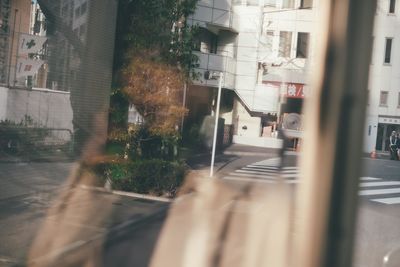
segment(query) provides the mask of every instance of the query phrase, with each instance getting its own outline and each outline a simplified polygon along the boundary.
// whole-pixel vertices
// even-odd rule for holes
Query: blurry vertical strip
[[[1,0],[0,3],[0,84],[7,84],[8,67],[9,65],[8,61],[10,57],[8,53],[9,49],[10,27],[11,1],[9,0]]]
[[[47,28],[47,33],[49,40],[49,71],[48,88],[71,92],[71,104],[73,111],[73,122],[75,138],[75,150],[78,154],[84,150],[89,140],[98,140],[100,147],[104,141],[97,138],[101,136],[105,139],[107,128],[107,116],[111,84],[114,47],[114,39],[116,19],[116,1],[96,0],[87,0],[82,7],[82,1],[46,0],[37,0],[46,18]]]
[[[315,91],[306,106],[306,126],[307,132],[304,142],[305,149],[301,164],[303,182],[300,186],[300,191],[298,196],[299,220],[297,224],[299,230],[297,236],[295,261],[297,266],[318,267],[316,266],[337,267],[351,266],[357,201],[358,183],[361,162],[362,132],[364,124],[367,96],[368,74],[372,44],[372,32],[376,1],[352,0],[321,1],[322,9],[320,14],[319,45],[314,80]]]

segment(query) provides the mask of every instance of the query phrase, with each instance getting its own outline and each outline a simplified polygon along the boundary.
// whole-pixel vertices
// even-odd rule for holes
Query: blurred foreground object
[[[218,180],[199,179],[190,187],[192,193],[178,199],[174,205],[162,232],[151,266],[156,267],[161,266],[174,267],[261,266],[340,267],[351,266],[360,164],[363,126],[365,117],[366,95],[371,49],[371,37],[376,1],[346,0],[319,1],[320,16],[319,21],[319,47],[313,80],[314,89],[310,99],[306,104],[304,142],[302,143],[303,155],[301,165],[302,177],[295,203],[295,211],[294,215],[288,202],[293,191],[280,184],[275,187],[266,188],[250,184],[240,189],[229,186]]]

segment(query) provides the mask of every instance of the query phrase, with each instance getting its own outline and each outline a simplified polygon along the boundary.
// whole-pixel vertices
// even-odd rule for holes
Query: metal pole
[[[214,168],[215,154],[217,137],[218,125],[219,114],[220,106],[221,95],[222,87],[223,74],[222,71],[219,75],[219,81],[218,94],[216,106],[215,119],[215,124],[213,140],[212,153],[210,171],[210,177],[214,176],[213,175]]]
[[[187,92],[187,84],[186,80],[184,84],[183,97],[183,105],[182,103],[183,108],[186,108],[186,104]],[[183,134],[183,129],[185,116],[183,114],[181,122],[181,134]]]
[[[8,81],[8,87],[10,87],[11,70],[12,58],[13,49],[15,33],[16,22],[18,9],[15,9],[13,27],[11,43],[11,46],[9,60]]]

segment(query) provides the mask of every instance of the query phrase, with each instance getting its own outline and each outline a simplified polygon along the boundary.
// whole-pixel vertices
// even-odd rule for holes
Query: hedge
[[[167,161],[159,159],[150,159],[148,160],[129,161],[114,163],[106,163],[98,166],[97,171],[104,180],[108,179],[111,183],[113,189],[133,192],[145,194],[162,195],[174,196],[177,190],[182,183],[185,175],[185,165],[179,161]]]

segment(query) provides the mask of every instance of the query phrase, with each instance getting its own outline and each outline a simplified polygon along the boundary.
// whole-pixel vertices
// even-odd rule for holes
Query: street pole
[[[186,104],[187,92],[187,83],[185,79],[183,94],[183,102],[182,107],[185,108],[186,108]],[[181,124],[181,134],[183,134],[183,130],[185,115],[182,115]]]
[[[224,73],[220,72],[219,77],[219,81],[218,94],[216,106],[215,119],[215,123],[213,140],[212,153],[210,171],[210,177],[213,177],[214,166],[215,156],[216,144],[217,138],[218,124],[220,105],[221,96],[222,86],[223,74]]]

